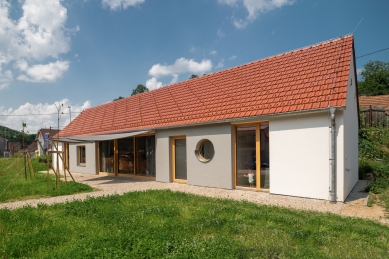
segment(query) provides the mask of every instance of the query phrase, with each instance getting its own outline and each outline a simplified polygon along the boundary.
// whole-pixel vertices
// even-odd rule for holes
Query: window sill
[[[79,164],[76,166],[82,167],[86,167],[86,164]]]

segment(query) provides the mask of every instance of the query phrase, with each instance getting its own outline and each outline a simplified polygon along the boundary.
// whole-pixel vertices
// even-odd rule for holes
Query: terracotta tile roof
[[[99,134],[130,131],[144,129],[153,129],[171,126],[194,124],[237,118],[325,108],[329,106],[346,106],[346,95],[351,58],[353,51],[353,36],[345,36],[337,39],[256,61],[236,67],[181,82],[151,91],[87,109],[83,112],[61,131],[61,136],[69,136]]]
[[[386,108],[384,109],[389,109],[389,95],[381,95],[379,96],[359,96],[359,105],[362,106],[383,106]]]

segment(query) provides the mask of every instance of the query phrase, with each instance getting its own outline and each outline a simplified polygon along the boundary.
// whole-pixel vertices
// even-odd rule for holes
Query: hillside
[[[14,142],[18,142],[22,143],[23,141],[23,137],[21,132],[16,130],[11,129],[7,127],[3,126],[0,125],[0,135],[7,137],[10,141]],[[35,139],[36,134],[26,134],[24,139],[25,145],[28,145],[32,143]]]

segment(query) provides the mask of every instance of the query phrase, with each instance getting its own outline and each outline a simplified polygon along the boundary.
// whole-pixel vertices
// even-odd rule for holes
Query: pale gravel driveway
[[[244,200],[255,203],[292,208],[302,210],[309,210],[323,212],[328,212],[346,216],[367,218],[379,221],[385,224],[389,224],[389,219],[384,217],[385,212],[379,206],[368,207],[357,204],[348,204],[342,203],[330,204],[328,201],[296,197],[268,194],[270,193],[240,190],[230,190],[196,186],[177,183],[164,183],[124,177],[115,177],[92,175],[73,173],[75,180],[82,183],[87,184],[99,190],[92,192],[72,195],[47,198],[34,199],[0,204],[0,208],[16,209],[25,206],[36,206],[40,203],[47,204],[61,203],[74,200],[83,200],[89,197],[95,197],[116,194],[122,194],[128,192],[137,191],[169,189],[173,191],[177,191],[211,197],[224,198],[236,200]]]

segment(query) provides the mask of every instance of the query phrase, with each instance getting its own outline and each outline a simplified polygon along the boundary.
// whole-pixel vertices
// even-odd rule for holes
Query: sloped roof
[[[386,108],[384,109],[389,109],[389,95],[380,95],[378,96],[359,96],[359,105],[362,106],[383,106]]]
[[[326,42],[256,61],[236,67],[181,82],[151,91],[87,109],[83,112],[61,131],[61,137],[71,136],[99,134],[168,127],[182,125],[193,125],[201,123],[230,119],[308,110],[322,109],[331,106],[346,106],[346,95],[351,58],[353,51],[353,36],[345,36]]]
[[[37,141],[36,143],[35,141],[31,143],[27,148],[28,150],[33,151],[37,150]]]
[[[39,136],[39,132],[42,136],[43,138],[45,134],[48,133],[49,133],[51,137],[58,133],[59,131],[60,133],[60,130],[50,129],[41,129],[37,132],[37,136]]]

